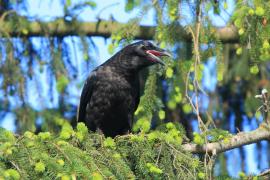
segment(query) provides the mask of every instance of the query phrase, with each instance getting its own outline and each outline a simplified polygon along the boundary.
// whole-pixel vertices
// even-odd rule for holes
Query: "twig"
[[[259,95],[255,95],[255,98],[261,99],[263,105],[258,108],[256,112],[259,110],[264,109],[262,110],[264,121],[269,124],[270,123],[270,119],[268,117],[269,113],[268,113],[270,109],[269,105],[269,101],[268,92],[266,89],[262,89],[261,94]]]
[[[101,19],[100,16],[100,15],[103,11],[108,9],[109,8],[114,7],[112,6],[116,6],[120,4],[119,2],[115,2],[117,3],[113,3],[108,5],[104,7],[97,13],[96,17],[99,21]]]
[[[192,177],[194,177],[195,180],[196,178],[189,169],[184,166],[181,164],[180,163],[180,167],[181,167],[187,171]],[[176,159],[174,155],[173,163],[173,167],[176,169],[178,169],[176,163],[175,165],[175,161]],[[169,151],[172,151],[174,149],[176,148],[174,148]],[[170,153],[175,154],[173,152]],[[173,147],[172,145],[171,147]],[[168,145],[169,145],[169,144],[168,143]],[[177,151],[177,150],[176,149],[176,151]]]
[[[186,82],[185,87],[185,94],[186,98],[190,101],[189,102],[192,107],[195,113],[196,112],[197,113],[196,107],[194,105],[191,98],[188,94],[188,86],[190,73],[190,69],[187,74]]]
[[[164,144],[161,143],[158,155],[155,165],[156,165],[157,167],[158,163],[162,149],[162,145]]]
[[[10,161],[13,166],[18,170],[21,175],[22,175],[22,172],[21,169],[18,167],[19,166],[14,163],[16,162]]]
[[[7,10],[9,11],[5,11],[0,18],[0,22],[3,22],[4,21],[6,16],[12,13],[16,14],[16,11],[12,10]]]
[[[62,149],[57,145],[54,143],[52,143],[56,148],[58,151],[62,153],[67,160],[71,163],[72,162],[68,156],[67,157],[66,153],[64,153]]]
[[[207,128],[203,122],[200,116],[199,110],[198,89],[201,90],[199,83],[196,77],[197,77],[197,68],[200,63],[200,59],[199,44],[199,39],[201,23],[201,3],[199,2],[197,11],[197,15],[198,19],[197,18],[195,33],[194,32],[190,26],[188,28],[193,40],[194,44],[194,53],[195,57],[194,70],[195,76],[193,82],[194,87],[196,96],[195,97],[195,106],[192,102],[192,101],[186,92],[186,94],[189,100],[191,105],[194,107],[197,117],[199,127],[202,133],[203,132],[208,129]],[[189,78],[188,76],[186,86],[186,91],[187,91],[188,78]],[[190,72],[187,74],[190,75]],[[201,92],[205,93],[204,91]]]

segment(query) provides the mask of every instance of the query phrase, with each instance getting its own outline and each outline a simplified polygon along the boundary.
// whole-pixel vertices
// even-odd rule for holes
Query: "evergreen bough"
[[[0,129],[0,179],[93,179],[97,180],[102,179],[195,179],[204,178],[204,171],[202,163],[195,157],[181,148],[182,134],[171,122],[165,130],[153,131],[147,134],[141,133],[136,135],[132,134],[117,137],[114,139],[110,138],[106,138],[100,134],[90,133],[84,124],[79,123],[76,129],[67,128],[68,125],[64,125],[59,135],[52,134],[48,132],[42,132],[37,135],[31,132],[27,131],[22,135],[18,136],[4,129]],[[71,135],[62,135],[66,133]]]

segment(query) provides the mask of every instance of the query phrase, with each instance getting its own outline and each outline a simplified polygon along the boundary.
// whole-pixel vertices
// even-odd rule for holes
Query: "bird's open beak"
[[[172,57],[173,56],[164,50],[162,49],[159,50],[147,50],[146,52],[149,56],[151,60],[162,65],[166,65],[165,64],[159,57],[164,56]]]

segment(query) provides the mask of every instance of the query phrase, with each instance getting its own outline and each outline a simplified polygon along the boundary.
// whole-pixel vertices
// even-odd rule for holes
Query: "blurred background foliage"
[[[169,49],[173,55],[173,60],[165,59],[167,68],[151,67],[149,72],[143,72],[141,76],[141,82],[145,89],[142,93],[141,102],[135,114],[137,121],[132,129],[136,132],[146,132],[159,126],[166,122],[175,122],[180,123],[184,126],[188,138],[193,139],[193,131],[198,130],[197,116],[200,116],[206,129],[217,128],[223,129],[233,133],[240,131],[254,129],[262,119],[261,114],[257,110],[261,103],[253,97],[263,88],[269,89],[269,73],[270,47],[269,42],[270,22],[270,2],[261,0],[229,1],[236,7],[230,15],[227,11],[229,5],[226,0],[216,1],[155,0],[151,1],[141,0],[126,0],[124,11],[131,12],[136,9],[140,9],[138,15],[130,20],[124,25],[112,32],[108,46],[108,52],[112,54],[125,45],[133,41],[139,24],[149,10],[154,10],[155,32],[153,39],[161,48]],[[92,38],[79,31],[69,36],[51,36],[46,23],[37,18],[19,14],[22,10],[27,12],[28,5],[26,0],[0,0],[0,107],[1,121],[10,113],[15,120],[17,133],[22,133],[26,131],[38,132],[43,131],[58,132],[66,121],[72,124],[76,121],[76,112],[81,88],[87,75],[97,64],[92,54],[99,50]],[[60,0],[62,5],[63,16],[54,18],[53,22],[62,20],[71,26],[76,26],[81,20],[77,17],[81,11],[88,8],[92,10],[97,7],[96,1],[82,0],[78,1],[66,0]],[[230,18],[227,23],[228,27],[235,24],[238,41],[224,43],[216,34],[217,28],[214,22],[215,17],[220,17],[226,13]],[[265,166],[260,162],[266,158],[266,167],[269,167],[270,153],[260,153],[269,151],[269,145],[258,142],[256,146],[257,160],[256,164],[261,171]],[[200,21],[199,51],[200,63],[197,62],[194,50],[194,43],[191,38],[186,38],[179,27],[183,27],[184,32],[196,31],[196,24]],[[34,37],[29,34],[29,25],[32,21],[42,24],[42,36]],[[217,174],[227,174],[226,155],[222,154],[218,159]],[[247,153],[239,147],[241,167],[242,171],[247,171],[245,161]],[[12,34],[6,28],[16,29],[17,37]],[[196,96],[198,101],[200,111],[196,114]],[[82,53],[83,58],[79,59],[75,52]],[[211,78],[206,79],[207,68]],[[209,70],[211,64],[214,64],[213,68]],[[102,20],[97,16],[97,21]],[[195,132],[194,137],[199,136]],[[112,16],[111,21],[115,21]]]

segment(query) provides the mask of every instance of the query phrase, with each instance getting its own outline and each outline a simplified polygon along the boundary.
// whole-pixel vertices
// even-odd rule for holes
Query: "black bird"
[[[138,106],[140,99],[140,92],[138,73],[144,68],[158,63],[164,65],[159,56],[170,56],[167,52],[147,41],[139,41],[125,47],[104,63],[91,72],[85,83],[82,92],[79,105],[77,119],[78,122],[84,122],[91,131],[95,131],[99,130],[103,132],[105,136],[115,137],[117,135],[122,135],[128,133],[131,129],[133,121],[133,115]]]

